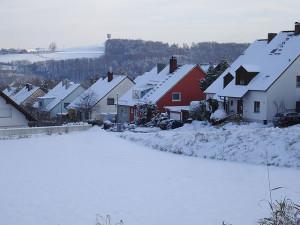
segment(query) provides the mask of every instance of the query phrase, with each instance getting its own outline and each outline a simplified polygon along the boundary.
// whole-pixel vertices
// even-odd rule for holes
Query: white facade
[[[24,114],[17,109],[12,105],[11,104],[7,104],[5,99],[4,98],[0,96],[0,128],[9,127],[27,127],[29,122]]]
[[[299,85],[300,75],[300,35],[293,31],[279,32],[273,39],[265,40],[259,40],[255,42],[212,84],[206,89],[207,99],[211,98],[226,103],[225,108],[229,114],[239,113],[245,120],[252,121],[271,121],[277,113],[293,111],[297,110],[296,105],[300,103],[300,89]],[[231,76],[230,80],[226,79]],[[297,76],[298,78],[298,86],[297,83]]]
[[[123,80],[108,93],[99,101],[98,102],[93,108],[91,116],[91,119],[104,119],[102,118],[106,116],[104,115],[112,115],[117,114],[117,98],[119,99],[134,85],[133,81],[128,78],[127,78]],[[112,105],[108,105],[108,99],[114,99],[114,104]]]

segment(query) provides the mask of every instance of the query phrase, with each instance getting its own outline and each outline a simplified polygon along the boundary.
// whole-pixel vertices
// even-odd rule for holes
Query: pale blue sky
[[[105,42],[107,32],[111,33],[114,38],[127,38],[134,39],[155,40],[173,43],[187,43],[207,41],[230,42],[251,42],[256,39],[266,37],[268,32],[277,32],[281,30],[293,29],[294,21],[300,21],[300,0],[253,0],[249,1],[233,0],[222,1],[218,0],[111,0],[104,1],[100,0],[0,0],[0,47],[17,47],[22,48],[47,47],[51,41],[55,41],[59,47],[67,47],[92,45]]]

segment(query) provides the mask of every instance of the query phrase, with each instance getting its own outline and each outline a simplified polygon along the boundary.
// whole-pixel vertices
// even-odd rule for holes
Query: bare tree
[[[90,119],[93,108],[97,102],[96,93],[93,91],[89,91],[88,93],[84,94],[81,98],[77,104],[76,102],[76,107],[79,112],[83,113],[84,117],[84,119]]]
[[[51,42],[49,46],[49,51],[54,52],[57,48],[57,46],[55,42]]]

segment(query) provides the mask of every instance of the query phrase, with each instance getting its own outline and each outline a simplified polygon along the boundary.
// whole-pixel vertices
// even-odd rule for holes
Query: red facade
[[[205,73],[201,70],[199,66],[197,66],[192,70],[181,80],[174,86],[163,96],[159,99],[160,100],[156,103],[158,108],[161,112],[165,112],[164,107],[167,106],[183,106],[190,105],[191,101],[198,101],[203,100],[205,99],[205,95],[201,89],[200,88],[200,80],[201,80],[205,77]],[[179,101],[172,101],[172,93],[180,93],[181,95],[181,100]]]
[[[199,66],[198,66],[194,68],[186,75],[181,80],[159,99],[156,103],[157,107],[160,112],[166,112],[165,108],[163,107],[168,106],[185,106],[190,105],[191,101],[196,101],[205,100],[205,95],[201,89],[200,88],[200,80],[204,79],[205,75],[205,74]],[[136,107],[134,106],[135,107],[130,107],[129,122],[133,122],[135,117],[136,111]],[[172,98],[172,93],[180,93],[181,97],[181,101],[173,101]]]

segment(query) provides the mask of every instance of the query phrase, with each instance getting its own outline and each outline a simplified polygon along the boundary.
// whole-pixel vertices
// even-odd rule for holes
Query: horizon
[[[0,27],[1,35],[0,40],[2,44],[1,48],[47,48],[51,42],[56,41],[58,48],[70,48],[82,46],[100,45],[106,42],[106,34],[111,33],[113,39],[136,39],[165,42],[171,44],[189,44],[203,42],[234,43],[250,43],[257,39],[266,38],[267,33],[293,29],[294,23],[300,20],[297,9],[300,8],[300,2],[295,0],[279,1],[275,3],[269,0],[245,2],[241,5],[237,0],[230,0],[224,3],[218,0],[213,1],[203,0],[190,0],[183,2],[176,0],[171,1],[165,0],[161,1],[155,0],[151,1],[147,0],[124,0],[120,1],[114,0],[105,3],[94,0],[77,0],[73,1],[67,0],[61,1],[57,0],[38,2],[31,0],[25,2],[21,0],[3,0],[0,12],[0,19],[6,22]],[[180,32],[176,31],[180,27]]]

